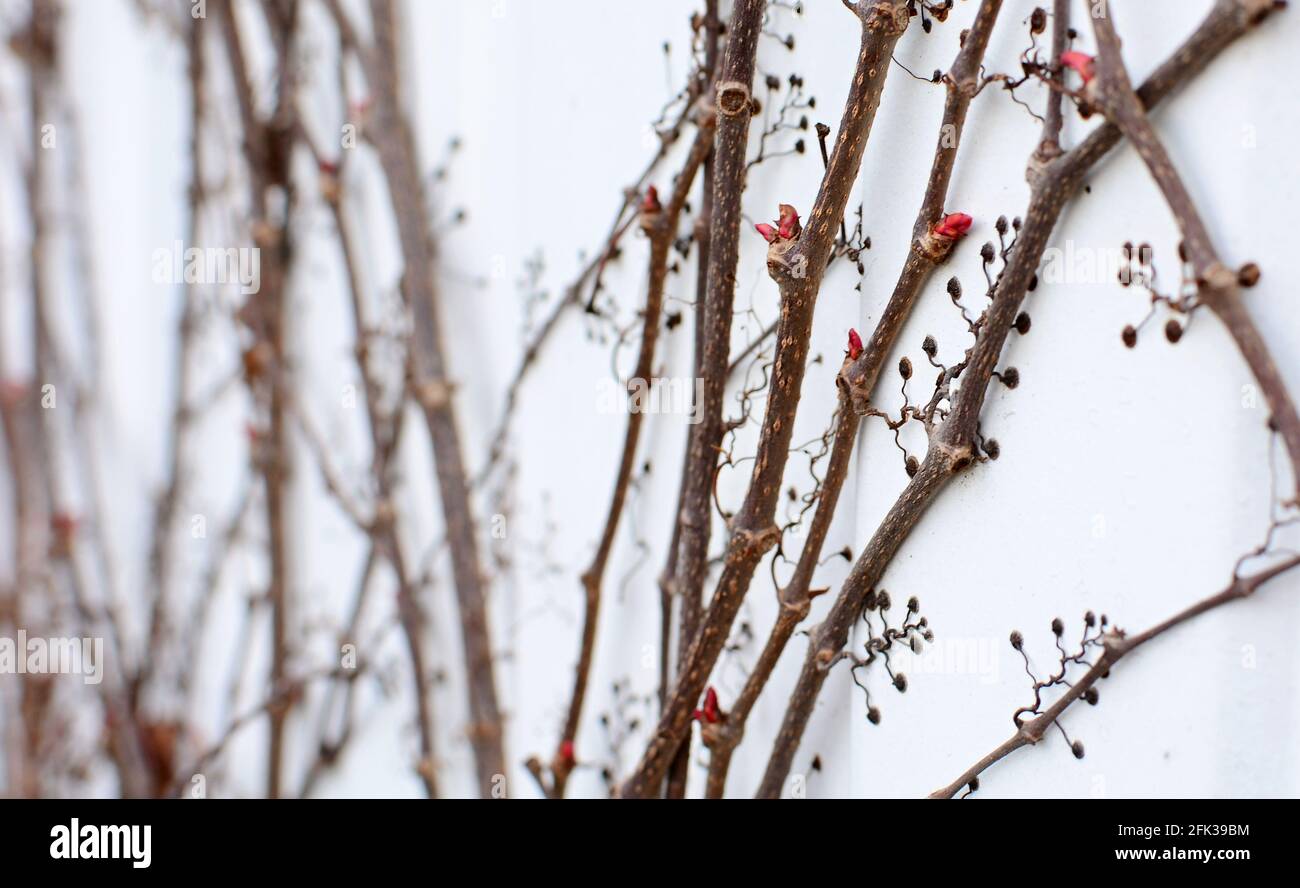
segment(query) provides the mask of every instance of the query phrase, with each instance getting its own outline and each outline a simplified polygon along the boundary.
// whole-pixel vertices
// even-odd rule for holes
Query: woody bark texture
[[[813,314],[819,289],[861,160],[889,70],[893,48],[908,24],[906,2],[860,3],[852,8],[862,23],[861,46],[839,133],[818,195],[804,229],[771,244],[767,265],[781,292],[781,313],[777,331],[777,350],[755,464],[744,503],[733,520],[722,573],[668,705],[638,767],[622,788],[624,796],[635,797],[654,791],[677,747],[690,733],[690,716],[721,650],[759,562],[780,536],[774,518],[805,372]],[[719,109],[724,85],[719,84]]]
[[[715,133],[711,161],[713,177],[706,268],[706,291],[697,323],[702,319],[702,330],[697,335],[699,401],[694,406],[696,423],[692,426],[679,494],[679,512],[673,538],[678,548],[666,588],[679,602],[684,624],[697,622],[707,568],[707,552],[711,531],[711,497],[720,444],[725,431],[722,412],[726,384],[742,210],[741,202],[747,171],[746,153],[752,109],[751,88],[755,70],[757,46],[766,9],[765,0],[736,0],[726,31],[726,48],[717,71],[714,89]],[[645,794],[656,795],[665,771],[660,771],[653,786],[644,787]],[[677,753],[675,743],[669,755]]]
[[[604,575],[613,547],[636,462],[637,449],[645,416],[643,400],[652,382],[654,358],[661,325],[668,260],[683,209],[704,158],[711,148],[714,122],[711,108],[700,108],[697,118],[698,132],[677,179],[667,206],[660,206],[657,198],[648,199],[641,212],[641,226],[650,241],[646,300],[642,314],[642,336],[635,368],[629,382],[629,409],[624,441],[608,513],[592,562],[580,577],[585,592],[585,611],[573,691],[557,751],[550,767],[551,784],[542,788],[553,798],[563,798],[568,777],[576,763],[574,750],[594,654]],[[531,761],[528,768],[538,775],[540,767]]]
[[[1300,417],[1265,341],[1245,308],[1239,280],[1240,271],[1226,267],[1216,250],[1207,227],[1165,147],[1152,126],[1141,101],[1133,91],[1122,56],[1120,42],[1107,6],[1104,15],[1091,17],[1098,46],[1095,79],[1087,85],[1086,93],[1134,146],[1166,200],[1182,234],[1183,252],[1192,269],[1200,301],[1211,309],[1228,330],[1264,394],[1272,414],[1270,421],[1282,438],[1290,460],[1296,495],[1290,501],[1300,504]],[[1269,0],[1241,0],[1241,12],[1259,22],[1277,5]]]
[[[892,295],[862,355],[847,359],[839,375],[840,394],[832,449],[809,531],[792,579],[778,592],[779,609],[777,618],[762,651],[711,750],[706,797],[722,798],[732,753],[742,739],[747,718],[799,623],[808,616],[814,594],[810,587],[848,472],[860,425],[858,413],[864,412],[881,370],[932,271],[948,258],[957,241],[932,231],[944,214],[944,205],[969,105],[980,87],[979,72],[987,44],[1002,4],[1001,0],[984,0],[957,56],[944,79],[946,98],[933,163],[923,200],[913,228],[911,246]]]
[[[234,7],[224,4],[219,12],[235,85],[248,159],[253,240],[262,254],[261,287],[241,313],[254,338],[251,352],[258,355],[259,372],[247,375],[249,388],[264,422],[253,431],[252,458],[264,486],[271,567],[268,595],[271,608],[272,638],[270,686],[282,690],[287,683],[292,621],[289,488],[292,466],[287,411],[289,377],[286,344],[288,322],[286,285],[294,251],[288,221],[292,200],[290,166],[295,120],[293,97],[296,85],[294,63],[299,6],[296,1],[263,7],[275,49],[277,100],[269,118],[258,117],[242,31]],[[267,786],[268,797],[279,798],[284,787],[285,729],[291,698],[267,710],[270,723]]]
[[[432,444],[438,487],[457,597],[470,718],[467,734],[474,753],[478,792],[485,797],[505,790],[506,770],[502,719],[498,703],[487,611],[487,583],[483,573],[462,448],[453,402],[454,389],[446,358],[438,289],[435,283],[437,241],[426,211],[428,202],[414,138],[401,103],[397,67],[398,45],[392,0],[371,0],[374,49],[361,53],[368,82],[374,94],[374,117],[369,133],[379,155],[398,228],[404,262],[402,292],[413,317],[411,359],[414,391]]]
[[[1052,149],[1050,132],[1031,158],[1027,173],[1032,190],[1021,234],[993,293],[993,297],[947,417],[932,435],[925,459],[861,553],[826,619],[813,630],[809,649],[757,794],[761,798],[778,798],[830,667],[838,661],[866,598],[922,516],[954,476],[973,465],[979,415],[996,363],[1063,207],[1083,181],[1084,174],[1122,138],[1115,124],[1106,124],[1094,130],[1079,146],[1064,154]],[[1144,107],[1151,108],[1206,65],[1258,20],[1248,0],[1220,0],[1190,38],[1153,73],[1137,94]]]
[[[1264,584],[1300,564],[1300,557],[1292,556],[1277,564],[1246,577],[1235,577],[1229,585],[1219,592],[1194,604],[1139,634],[1129,636],[1117,629],[1104,635],[1102,654],[1081,677],[1071,683],[1061,697],[1039,715],[1020,724],[1015,734],[979,760],[954,781],[930,794],[930,799],[951,799],[989,768],[1017,750],[1041,742],[1050,728],[1071,705],[1084,696],[1098,681],[1109,677],[1113,666],[1123,657],[1179,625],[1226,604],[1251,596]]]

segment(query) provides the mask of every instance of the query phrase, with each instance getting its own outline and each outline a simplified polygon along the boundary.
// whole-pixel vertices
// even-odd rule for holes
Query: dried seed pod
[[[1126,325],[1122,332],[1122,340],[1125,346],[1129,348],[1135,347],[1137,340],[1137,329],[1131,325]]]
[[[981,248],[981,257],[984,263],[988,264],[993,261],[995,254],[995,249],[992,242],[985,242]]]
[[[873,706],[868,708],[867,717],[868,721],[874,725],[879,725],[881,720],[881,715],[880,710],[876,707]]]
[[[983,448],[986,455],[993,460],[997,460],[1000,455],[1000,443],[995,439],[989,438],[984,444]]]
[[[927,335],[923,341],[922,346],[921,345],[923,352],[932,358],[937,354],[937,342],[933,336]]]
[[[1087,703],[1094,706],[1098,704],[1099,700],[1099,694],[1095,687],[1090,687],[1085,692],[1083,696]]]
[[[901,377],[905,381],[910,379],[912,375],[912,365],[909,358],[905,356],[900,359],[900,360],[898,369]]]
[[[908,685],[906,675],[900,672],[894,676],[893,683],[897,690],[901,693],[906,691]]]
[[[1081,741],[1076,740],[1071,745],[1071,749],[1073,754],[1076,759],[1082,759],[1084,756],[1084,747]]]
[[[1183,327],[1177,320],[1170,318],[1165,325],[1165,335],[1169,342],[1175,344],[1180,340],[1183,333]]]
[[[1030,21],[1030,30],[1032,34],[1040,34],[1045,31],[1047,20],[1047,11],[1040,7],[1036,7],[1031,14]]]
[[[1021,311],[1018,315],[1014,323],[1015,328],[1020,335],[1024,335],[1028,333],[1031,327],[1031,319],[1027,312]]]
[[[1237,279],[1240,286],[1245,288],[1249,288],[1256,285],[1260,277],[1260,267],[1255,263],[1251,262],[1244,265],[1239,269]]]
[[[905,469],[909,478],[911,478],[915,476],[919,470],[919,462],[915,456],[910,455],[906,458],[905,465]]]
[[[1054,618],[1051,624],[1052,633],[1058,637],[1063,636],[1064,628],[1064,624],[1060,618]]]
[[[1022,649],[1023,645],[1023,635],[1017,630],[1013,630],[1010,635],[1010,643],[1013,648],[1018,651]]]
[[[947,283],[947,291],[952,299],[957,300],[961,298],[962,292],[961,284],[958,278],[954,275]]]
[[[1020,376],[1017,368],[1010,367],[1001,372],[1001,379],[1003,383],[1007,388],[1012,389],[1016,388],[1020,381]]]

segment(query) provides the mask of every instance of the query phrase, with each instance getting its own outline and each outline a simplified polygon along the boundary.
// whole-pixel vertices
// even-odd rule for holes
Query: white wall
[[[1012,337],[1004,360],[1021,370],[1020,388],[992,392],[983,421],[1003,455],[954,483],[904,546],[882,583],[899,600],[919,595],[941,654],[976,651],[977,665],[912,666],[908,693],[899,696],[876,671],[868,679],[884,723],[868,725],[862,696],[842,668],[827,685],[798,759],[811,796],[919,796],[945,783],[1011,733],[1011,712],[1030,699],[1028,680],[1005,638],[1019,627],[1040,673],[1055,665],[1048,622],[1059,615],[1073,628],[1088,608],[1138,630],[1224,585],[1236,558],[1263,535],[1270,495],[1265,407],[1246,406],[1250,374],[1213,318],[1203,314],[1176,348],[1163,341],[1160,316],[1133,351],[1123,348],[1119,331],[1147,311],[1142,294],[1075,274],[1030,295],[1031,334]],[[419,136],[431,167],[452,134],[464,140],[439,207],[466,206],[468,223],[445,234],[443,286],[466,450],[480,462],[525,338],[518,280],[527,257],[542,254],[552,301],[600,240],[620,197],[653,149],[648,125],[689,68],[687,20],[696,3],[433,1],[408,4]],[[1299,579],[1283,578],[1254,600],[1217,612],[1131,656],[1101,688],[1101,707],[1071,709],[1063,724],[1089,751],[1077,762],[1057,735],[988,772],[980,796],[1297,795]],[[84,127],[98,265],[104,272],[106,367],[115,409],[116,541],[128,552],[126,588],[142,584],[150,489],[161,482],[177,294],[150,283],[148,255],[182,235],[187,133],[183,57],[171,38],[140,20],[133,3],[71,4],[70,78]],[[622,436],[622,418],[598,410],[598,381],[611,378],[611,348],[576,314],[565,321],[527,386],[512,440],[518,467],[507,541],[513,568],[495,576],[492,605],[512,762],[553,751],[568,692],[582,606],[578,577],[600,532]],[[1289,382],[1300,391],[1300,330],[1287,280],[1293,252],[1300,114],[1286,66],[1300,31],[1294,10],[1232,49],[1155,118],[1229,262],[1259,261],[1264,277],[1248,301]],[[844,263],[824,283],[813,333],[813,354],[794,440],[810,441],[827,427],[846,327],[871,328],[897,277],[929,164],[944,93],[894,67],[867,153],[859,190],[872,243],[862,280]],[[643,442],[653,473],[631,499],[613,558],[579,760],[629,768],[655,715],[642,707],[639,732],[611,751],[597,717],[612,710],[615,680],[649,696],[657,684],[658,578],[670,529],[685,430],[684,416],[651,416]],[[932,332],[949,360],[968,344],[942,283],[956,273],[978,307],[981,241],[993,237],[993,218],[1021,213],[1028,195],[1022,169],[1039,131],[1030,116],[993,85],[974,102],[948,205],[976,216],[976,229],[926,291],[899,349],[921,362],[920,339]],[[342,279],[323,208],[296,285],[306,396],[345,466],[360,472],[365,456],[356,419],[336,409],[339,388],[353,381]],[[1078,254],[1149,240],[1166,286],[1178,279],[1174,225],[1136,156],[1121,147],[1062,217],[1052,245]],[[795,53],[765,38],[759,68],[782,77],[795,70],[818,101],[809,119],[837,126],[858,43],[857,22],[837,2],[804,0],[804,16],[775,11],[772,30],[796,35]],[[299,591],[326,624],[339,621],[358,572],[362,545],[309,470],[300,475]],[[367,710],[366,731],[327,794],[417,794],[408,690]],[[861,547],[907,478],[890,433],[870,422],[826,552]],[[434,662],[449,675],[435,694],[444,787],[455,795],[471,791],[456,624],[445,563],[433,599]],[[1195,26],[1209,1],[1114,3],[1132,74],[1142,77]],[[796,637],[751,721],[728,790],[742,796],[755,789],[805,645]],[[810,207],[822,167],[810,133],[809,152],[758,166],[743,204],[750,220],[771,218],[779,201]],[[224,514],[244,457],[237,442],[244,409],[237,395],[211,420],[196,511]],[[761,238],[744,235],[737,291],[737,349],[776,315],[776,292],[763,267]],[[726,708],[772,623],[774,593],[764,564],[741,614],[758,638],[725,657],[715,680]],[[948,66],[976,5],[966,0],[930,35],[911,27],[896,57],[919,74]],[[420,554],[438,537],[438,514],[421,430],[408,439],[410,548]],[[988,69],[1016,71],[1032,3],[1009,0],[989,50]],[[643,297],[644,239],[632,237],[608,283],[625,326]],[[258,792],[264,736],[256,726],[236,745],[227,792]],[[664,337],[664,374],[689,375],[690,323]],[[672,308],[691,313],[693,266],[669,280]],[[263,570],[251,556],[226,591],[231,609]],[[580,770],[571,793],[598,796],[604,789],[596,769]],[[723,473],[722,498],[738,505],[748,473]],[[393,256],[377,249],[373,285],[392,287]],[[837,589],[847,565],[831,558],[815,581]],[[226,703],[217,696],[223,672],[210,679],[207,732]],[[330,637],[317,630],[304,661],[328,661]],[[806,457],[794,455],[786,481],[807,487]],[[333,40],[320,28],[311,48],[329,63]],[[529,777],[516,766],[512,793],[534,795]],[[389,657],[401,679],[400,647],[389,633]],[[692,791],[700,791],[704,760],[698,746]],[[1070,119],[1072,143],[1090,124]],[[754,423],[737,448],[753,450]]]

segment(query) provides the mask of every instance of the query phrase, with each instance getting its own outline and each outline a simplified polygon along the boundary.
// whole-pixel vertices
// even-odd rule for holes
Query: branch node
[[[718,83],[716,91],[716,108],[718,113],[726,117],[734,118],[749,114],[751,98],[749,85],[736,81],[727,81]]]

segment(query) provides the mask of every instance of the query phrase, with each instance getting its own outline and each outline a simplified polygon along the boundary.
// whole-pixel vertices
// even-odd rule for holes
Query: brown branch
[[[106,637],[106,662],[125,663],[125,655],[115,617],[105,601],[93,601],[81,518],[70,511],[74,480],[63,471],[70,458],[53,409],[38,409],[38,389],[14,393],[13,413],[5,423],[17,423],[14,460],[38,479],[29,491],[15,491],[20,522],[42,521],[44,526],[18,527],[15,618],[23,626],[33,614],[20,611],[29,592],[32,600],[49,597],[61,575],[66,575],[70,601],[86,635]],[[13,40],[27,61],[32,156],[25,195],[31,223],[31,328],[37,386],[71,383],[67,387],[77,389],[69,361],[59,351],[52,322],[53,299],[56,293],[55,242],[60,211],[56,201],[57,154],[41,143],[44,127],[61,120],[60,59],[62,51],[61,4],[53,0],[32,0],[30,25]],[[98,689],[104,711],[106,747],[118,773],[120,794],[129,798],[149,795],[151,773],[142,748],[123,671],[109,669]],[[21,690],[22,718],[28,733],[25,766],[32,771],[22,776],[29,786],[40,789],[41,744],[45,719],[53,691],[48,680],[25,680]],[[79,425],[79,405],[73,407],[72,429],[85,432]],[[16,486],[26,486],[21,475],[15,475]]]
[[[269,120],[259,119],[240,28],[232,4],[221,4],[219,12],[243,126],[251,191],[253,241],[262,254],[261,290],[241,309],[241,316],[254,335],[252,373],[247,374],[251,394],[267,424],[253,433],[253,461],[265,488],[271,569],[268,593],[272,621],[271,686],[279,686],[286,682],[290,643],[290,554],[288,488],[292,457],[286,402],[286,335],[289,319],[286,285],[292,249],[287,219],[274,222],[270,204],[274,193],[291,193],[290,155],[294,139],[295,50],[299,3],[263,6],[275,53],[277,100]],[[278,798],[283,789],[285,723],[289,706],[270,708],[267,797]]]
[[[198,412],[190,404],[199,319],[199,294],[197,285],[187,283],[181,287],[182,307],[178,326],[175,365],[176,388],[167,461],[167,480],[155,506],[153,537],[149,559],[153,599],[148,625],[148,649],[156,655],[143,658],[134,681],[137,695],[146,688],[161,664],[157,652],[161,651],[171,615],[175,583],[173,539],[192,470],[187,457]],[[205,108],[206,67],[202,36],[205,32],[197,19],[189,18],[185,22],[190,110],[190,184],[188,192],[188,244],[197,244],[201,235],[201,216],[207,200],[203,174],[204,160],[202,149]]]
[[[351,152],[344,150],[333,167],[304,129],[303,137],[325,179],[321,193],[334,221],[348,285],[349,300],[356,339],[353,355],[362,385],[368,436],[371,444],[371,481],[377,494],[371,521],[361,523],[370,543],[365,576],[369,576],[376,558],[383,557],[392,568],[397,586],[397,610],[411,666],[420,757],[416,770],[428,798],[437,798],[435,739],[429,671],[426,662],[423,622],[412,577],[399,538],[392,461],[398,443],[402,413],[400,407],[392,414],[384,414],[380,402],[384,388],[371,365],[369,343],[371,325],[368,321],[354,229],[346,213],[344,183]],[[300,794],[306,797],[323,770],[324,762],[335,760],[342,745],[351,737],[351,723],[345,723],[342,740],[329,747],[322,736],[318,758],[309,770]],[[345,114],[348,104],[343,62],[346,46],[340,38],[339,88]],[[356,621],[368,587],[364,579],[357,596],[357,607],[345,637],[351,638],[356,632]],[[338,682],[334,682],[324,710],[328,717]],[[323,452],[317,459],[324,472],[327,460]],[[352,700],[353,683],[347,683],[347,702]]]
[[[933,163],[921,206],[914,223],[912,243],[892,295],[863,354],[840,370],[841,393],[831,454],[810,528],[793,576],[778,595],[780,610],[763,650],[712,745],[706,796],[721,799],[732,754],[743,736],[746,720],[795,630],[809,612],[814,594],[810,587],[848,470],[860,423],[858,414],[864,412],[881,370],[930,275],[949,255],[956,240],[933,233],[933,227],[940,221],[969,105],[979,89],[980,66],[1001,6],[1001,0],[984,0],[976,15],[976,19],[944,80],[946,97]],[[857,409],[851,409],[849,391],[854,393]]]
[[[711,526],[711,499],[713,476],[724,428],[722,418],[742,211],[741,202],[746,176],[746,153],[752,109],[751,89],[756,62],[757,45],[766,8],[764,0],[736,0],[726,32],[726,47],[713,84],[716,132],[711,163],[713,176],[706,269],[706,289],[702,305],[697,294],[696,368],[699,397],[695,404],[679,495],[678,515],[672,537],[677,546],[670,592],[682,602],[683,619],[689,620],[698,608],[707,567],[707,549]],[[661,771],[653,785],[644,788],[655,795],[665,772]]]
[[[595,648],[604,574],[611,553],[636,462],[636,453],[644,418],[644,406],[641,402],[653,380],[653,363],[660,330],[669,255],[675,239],[680,218],[702,162],[710,149],[715,121],[712,108],[704,107],[699,110],[697,134],[675,183],[668,206],[659,206],[657,199],[641,210],[641,226],[650,241],[646,300],[642,315],[641,345],[633,374],[628,383],[628,416],[623,447],[606,520],[593,559],[580,578],[586,597],[579,655],[575,669],[574,686],[560,739],[550,766],[551,784],[541,786],[551,798],[562,798],[576,761],[574,749]],[[537,774],[540,769],[530,764],[529,769]]]
[[[1082,182],[1085,173],[1119,141],[1122,133],[1111,123],[1093,131],[1080,145],[1062,156],[1036,148],[1027,170],[1032,190],[1023,226],[1014,250],[993,291],[993,298],[962,374],[961,387],[942,426],[933,431],[925,458],[862,552],[825,620],[814,630],[806,659],[791,697],[757,796],[778,798],[828,670],[837,661],[866,598],[916,524],[952,478],[975,463],[978,417],[996,364],[1062,208]],[[1202,69],[1227,46],[1248,31],[1257,19],[1249,7],[1258,6],[1257,0],[1219,0],[1196,31],[1144,84],[1138,95],[1148,109]]]
[[[822,280],[861,160],[889,70],[892,51],[909,22],[906,4],[900,0],[863,1],[849,8],[862,20],[861,46],[836,143],[805,229],[775,241],[768,252],[768,267],[781,292],[781,318],[777,335],[778,349],[751,480],[743,505],[732,522],[723,571],[667,707],[637,769],[624,784],[623,794],[631,798],[654,792],[677,748],[690,734],[690,718],[724,643],[759,562],[780,535],[773,522],[806,367],[813,313]],[[728,73],[724,67],[718,100],[720,113],[726,113]],[[725,383],[725,356],[717,375]],[[685,577],[691,578],[689,561],[683,559]],[[723,150],[719,140],[720,179]],[[720,190],[714,202],[722,204]]]
[[[1153,128],[1138,97],[1134,93],[1121,55],[1120,41],[1106,7],[1104,15],[1091,17],[1098,45],[1095,75],[1086,88],[1086,93],[1133,144],[1163,194],[1183,236],[1182,250],[1194,274],[1200,301],[1209,306],[1229,332],[1259,385],[1272,412],[1270,423],[1279,431],[1289,455],[1297,496],[1290,501],[1300,503],[1300,418],[1272,356],[1243,302],[1238,272],[1225,266],[1215,248],[1206,225],[1166,149]],[[1277,5],[1267,0],[1242,0],[1242,11],[1261,19]]]
[[[693,341],[693,379],[702,379],[707,321],[706,315],[714,180],[712,157],[713,146],[710,139],[709,153],[704,159],[701,209],[694,226],[696,249],[696,276]],[[666,703],[671,679],[669,660],[671,641],[672,603],[676,593],[676,576],[682,525],[678,519],[689,487],[689,477],[684,472],[680,481],[666,565],[659,581],[661,600],[661,630],[659,700],[661,710]],[[703,67],[710,91],[717,87],[714,78],[717,70],[721,27],[717,0],[706,0],[705,16],[702,22],[705,56]],[[676,669],[681,669],[691,641],[697,631],[702,607],[699,595],[682,596],[677,637],[678,643]],[[684,799],[689,768],[690,751],[688,743],[683,743],[670,769],[665,794],[668,799]],[[692,432],[688,425],[682,466],[689,462]]]
[[[502,717],[498,705],[486,601],[487,585],[479,557],[479,546],[471,505],[462,447],[453,404],[454,387],[448,372],[441,325],[439,292],[435,283],[436,237],[426,212],[426,189],[420,172],[416,142],[401,104],[397,67],[398,45],[392,0],[370,0],[374,46],[362,46],[336,0],[329,0],[329,7],[344,42],[358,54],[374,99],[374,118],[367,133],[378,154],[399,232],[404,263],[402,293],[413,316],[411,359],[415,397],[421,409],[431,442],[458,603],[471,723],[466,730],[475,756],[478,792],[485,797],[505,790],[506,771]]]
[[[929,794],[931,799],[950,799],[991,766],[1022,747],[1036,745],[1067,708],[1083,696],[1098,680],[1108,677],[1113,666],[1125,655],[1170,630],[1202,614],[1251,595],[1263,584],[1300,564],[1300,556],[1293,556],[1272,567],[1247,577],[1238,576],[1223,590],[1194,604],[1139,634],[1129,637],[1121,630],[1112,630],[1103,637],[1103,653],[1082,677],[1071,683],[1066,692],[1041,714],[1023,723],[1014,735],[970,767],[954,782]]]
[[[230,720],[220,737],[200,754],[188,767],[177,770],[175,780],[162,795],[166,797],[178,797],[192,777],[201,773],[224,752],[230,743],[242,729],[265,715],[273,720],[279,711],[286,711],[300,699],[306,687],[316,679],[335,678],[351,682],[361,677],[366,667],[365,663],[359,663],[356,669],[348,670],[337,667],[306,674],[296,679],[286,679],[272,687],[268,695],[261,703]]]
[[[1224,269],[1211,244],[1206,227],[1129,82],[1120,51],[1120,41],[1108,16],[1092,17],[1099,50],[1095,72],[1084,89],[1087,101],[1096,103],[1134,145],[1165,196],[1184,236],[1184,251],[1195,272],[1200,295],[1225,322],[1263,387],[1276,414],[1280,405],[1294,417],[1294,408],[1252,323],[1241,306],[1236,274]],[[1299,564],[1300,557],[1294,557],[1248,578],[1234,576],[1232,583],[1219,593],[1197,603],[1139,635],[1130,638],[1115,630],[1105,635],[1103,653],[1080,680],[1071,684],[1067,692],[1042,714],[1020,726],[1016,734],[980,760],[953,783],[933,793],[930,798],[950,798],[978,777],[984,770],[1021,747],[1038,743],[1062,713],[1100,679],[1108,676],[1113,665],[1127,653],[1176,626],[1221,605],[1249,596],[1264,582]],[[1278,426],[1297,465],[1285,432],[1286,420],[1279,420]]]

